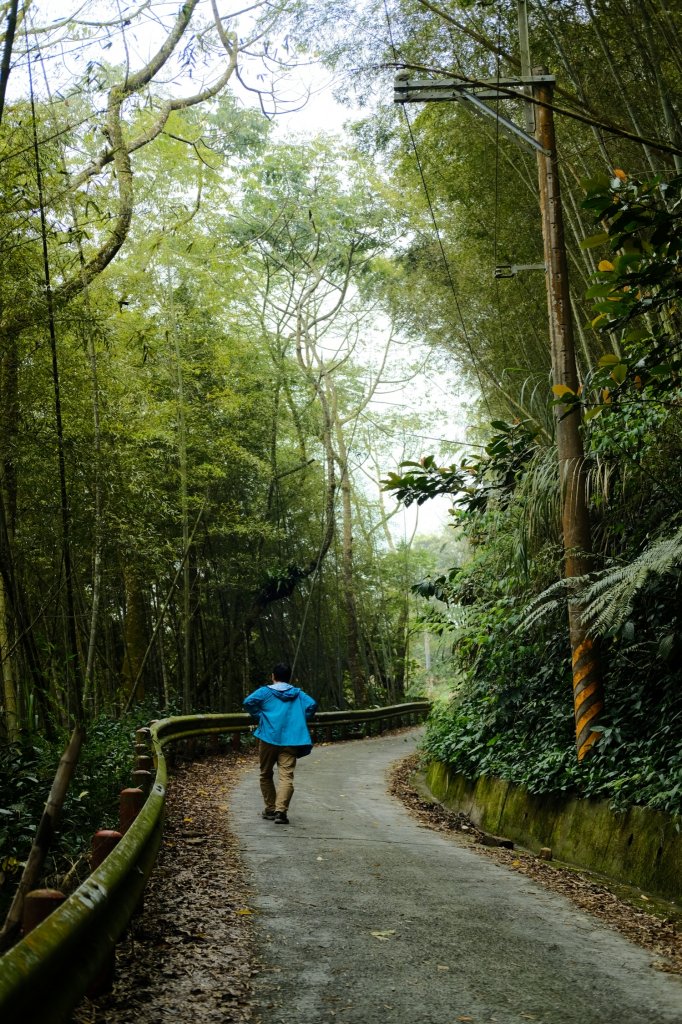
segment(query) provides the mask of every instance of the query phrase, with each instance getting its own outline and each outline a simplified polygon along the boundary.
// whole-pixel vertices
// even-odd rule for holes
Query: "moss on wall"
[[[431,762],[426,775],[428,785],[435,797],[451,809],[463,811],[482,829],[509,837],[527,849],[536,851],[541,847],[550,847],[557,858],[593,870],[671,899],[682,897],[682,838],[673,819],[664,813],[634,806],[621,814],[610,810],[607,802],[559,796],[533,796],[521,787],[496,779],[484,777],[472,781],[451,772],[441,762]]]

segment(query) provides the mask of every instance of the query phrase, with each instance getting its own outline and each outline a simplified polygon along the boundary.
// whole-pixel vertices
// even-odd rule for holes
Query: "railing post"
[[[46,888],[31,891],[25,896],[22,920],[22,929],[23,935],[28,934],[44,920],[65,901],[66,897],[60,890]]]
[[[154,782],[154,776],[151,771],[143,769],[137,769],[132,772],[131,778],[132,784],[134,788],[140,788],[144,794],[145,798],[149,796]]]
[[[119,808],[119,830],[124,835],[133,823],[144,803],[144,792],[139,788],[127,788],[120,791]]]
[[[94,834],[91,843],[90,855],[89,859],[92,872],[98,867],[115,847],[122,837],[122,833],[115,830],[100,830]]]
[[[97,869],[122,838],[121,832],[113,830],[99,830],[92,838],[90,854],[90,866],[92,871]],[[116,954],[114,946],[108,956],[107,960],[99,973],[87,990],[87,996],[91,999],[103,994],[112,988],[115,976]]]
[[[144,747],[144,753],[148,753],[151,748],[151,732],[148,726],[136,730],[135,737],[136,737],[135,741],[136,749],[138,745]]]

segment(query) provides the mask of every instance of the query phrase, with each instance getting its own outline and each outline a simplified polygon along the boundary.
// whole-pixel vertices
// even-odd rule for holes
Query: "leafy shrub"
[[[141,708],[117,721],[102,714],[89,726],[78,764],[62,809],[57,833],[52,845],[46,871],[51,877],[63,874],[89,845],[93,834],[99,829],[115,827],[118,819],[118,794],[128,784],[133,764],[133,744],[136,729],[153,717],[150,709]],[[68,742],[68,735],[64,734],[52,745],[36,736],[0,752],[0,899],[7,903],[13,883],[23,868],[61,756]]]
[[[488,774],[525,786],[532,794],[565,793],[608,799],[615,810],[635,804],[682,815],[682,670],[676,669],[655,676],[646,671],[647,659],[638,667],[637,657],[642,655],[640,645],[621,643],[611,648],[606,659],[605,710],[600,723],[601,739],[589,758],[578,764],[574,742],[574,724],[569,661],[552,637],[543,643],[520,643],[512,615],[489,631],[489,639],[478,646],[475,670],[468,673],[455,694],[437,705],[430,718],[423,749],[427,757],[437,759],[470,778]],[[565,633],[557,628],[556,637]]]

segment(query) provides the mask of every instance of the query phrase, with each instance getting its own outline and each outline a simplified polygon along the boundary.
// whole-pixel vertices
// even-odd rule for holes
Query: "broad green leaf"
[[[604,406],[597,406],[597,407],[585,410],[583,414],[583,418],[586,423],[593,419],[601,415],[604,410]]]
[[[609,236],[607,232],[600,232],[600,233],[590,236],[582,240],[580,244],[582,249],[591,249],[605,244],[609,240]]]

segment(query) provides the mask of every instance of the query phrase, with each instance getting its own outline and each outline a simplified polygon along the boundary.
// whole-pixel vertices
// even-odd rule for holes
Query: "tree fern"
[[[632,614],[636,599],[647,586],[656,583],[661,584],[666,577],[673,575],[682,568],[682,527],[671,536],[655,539],[635,558],[625,564],[615,565],[587,576],[559,580],[546,589],[527,605],[524,628],[530,628],[561,608],[566,602],[579,595],[585,620],[594,634],[605,634],[620,629]],[[673,642],[671,637],[662,637],[659,652],[663,658]]]
[[[658,538],[645,548],[637,557],[627,564],[606,569],[590,582],[583,594],[584,612],[592,630],[598,634],[621,628],[631,615],[636,598],[646,586],[653,582],[662,582],[664,578],[673,575],[682,565],[682,527],[671,536]]]

